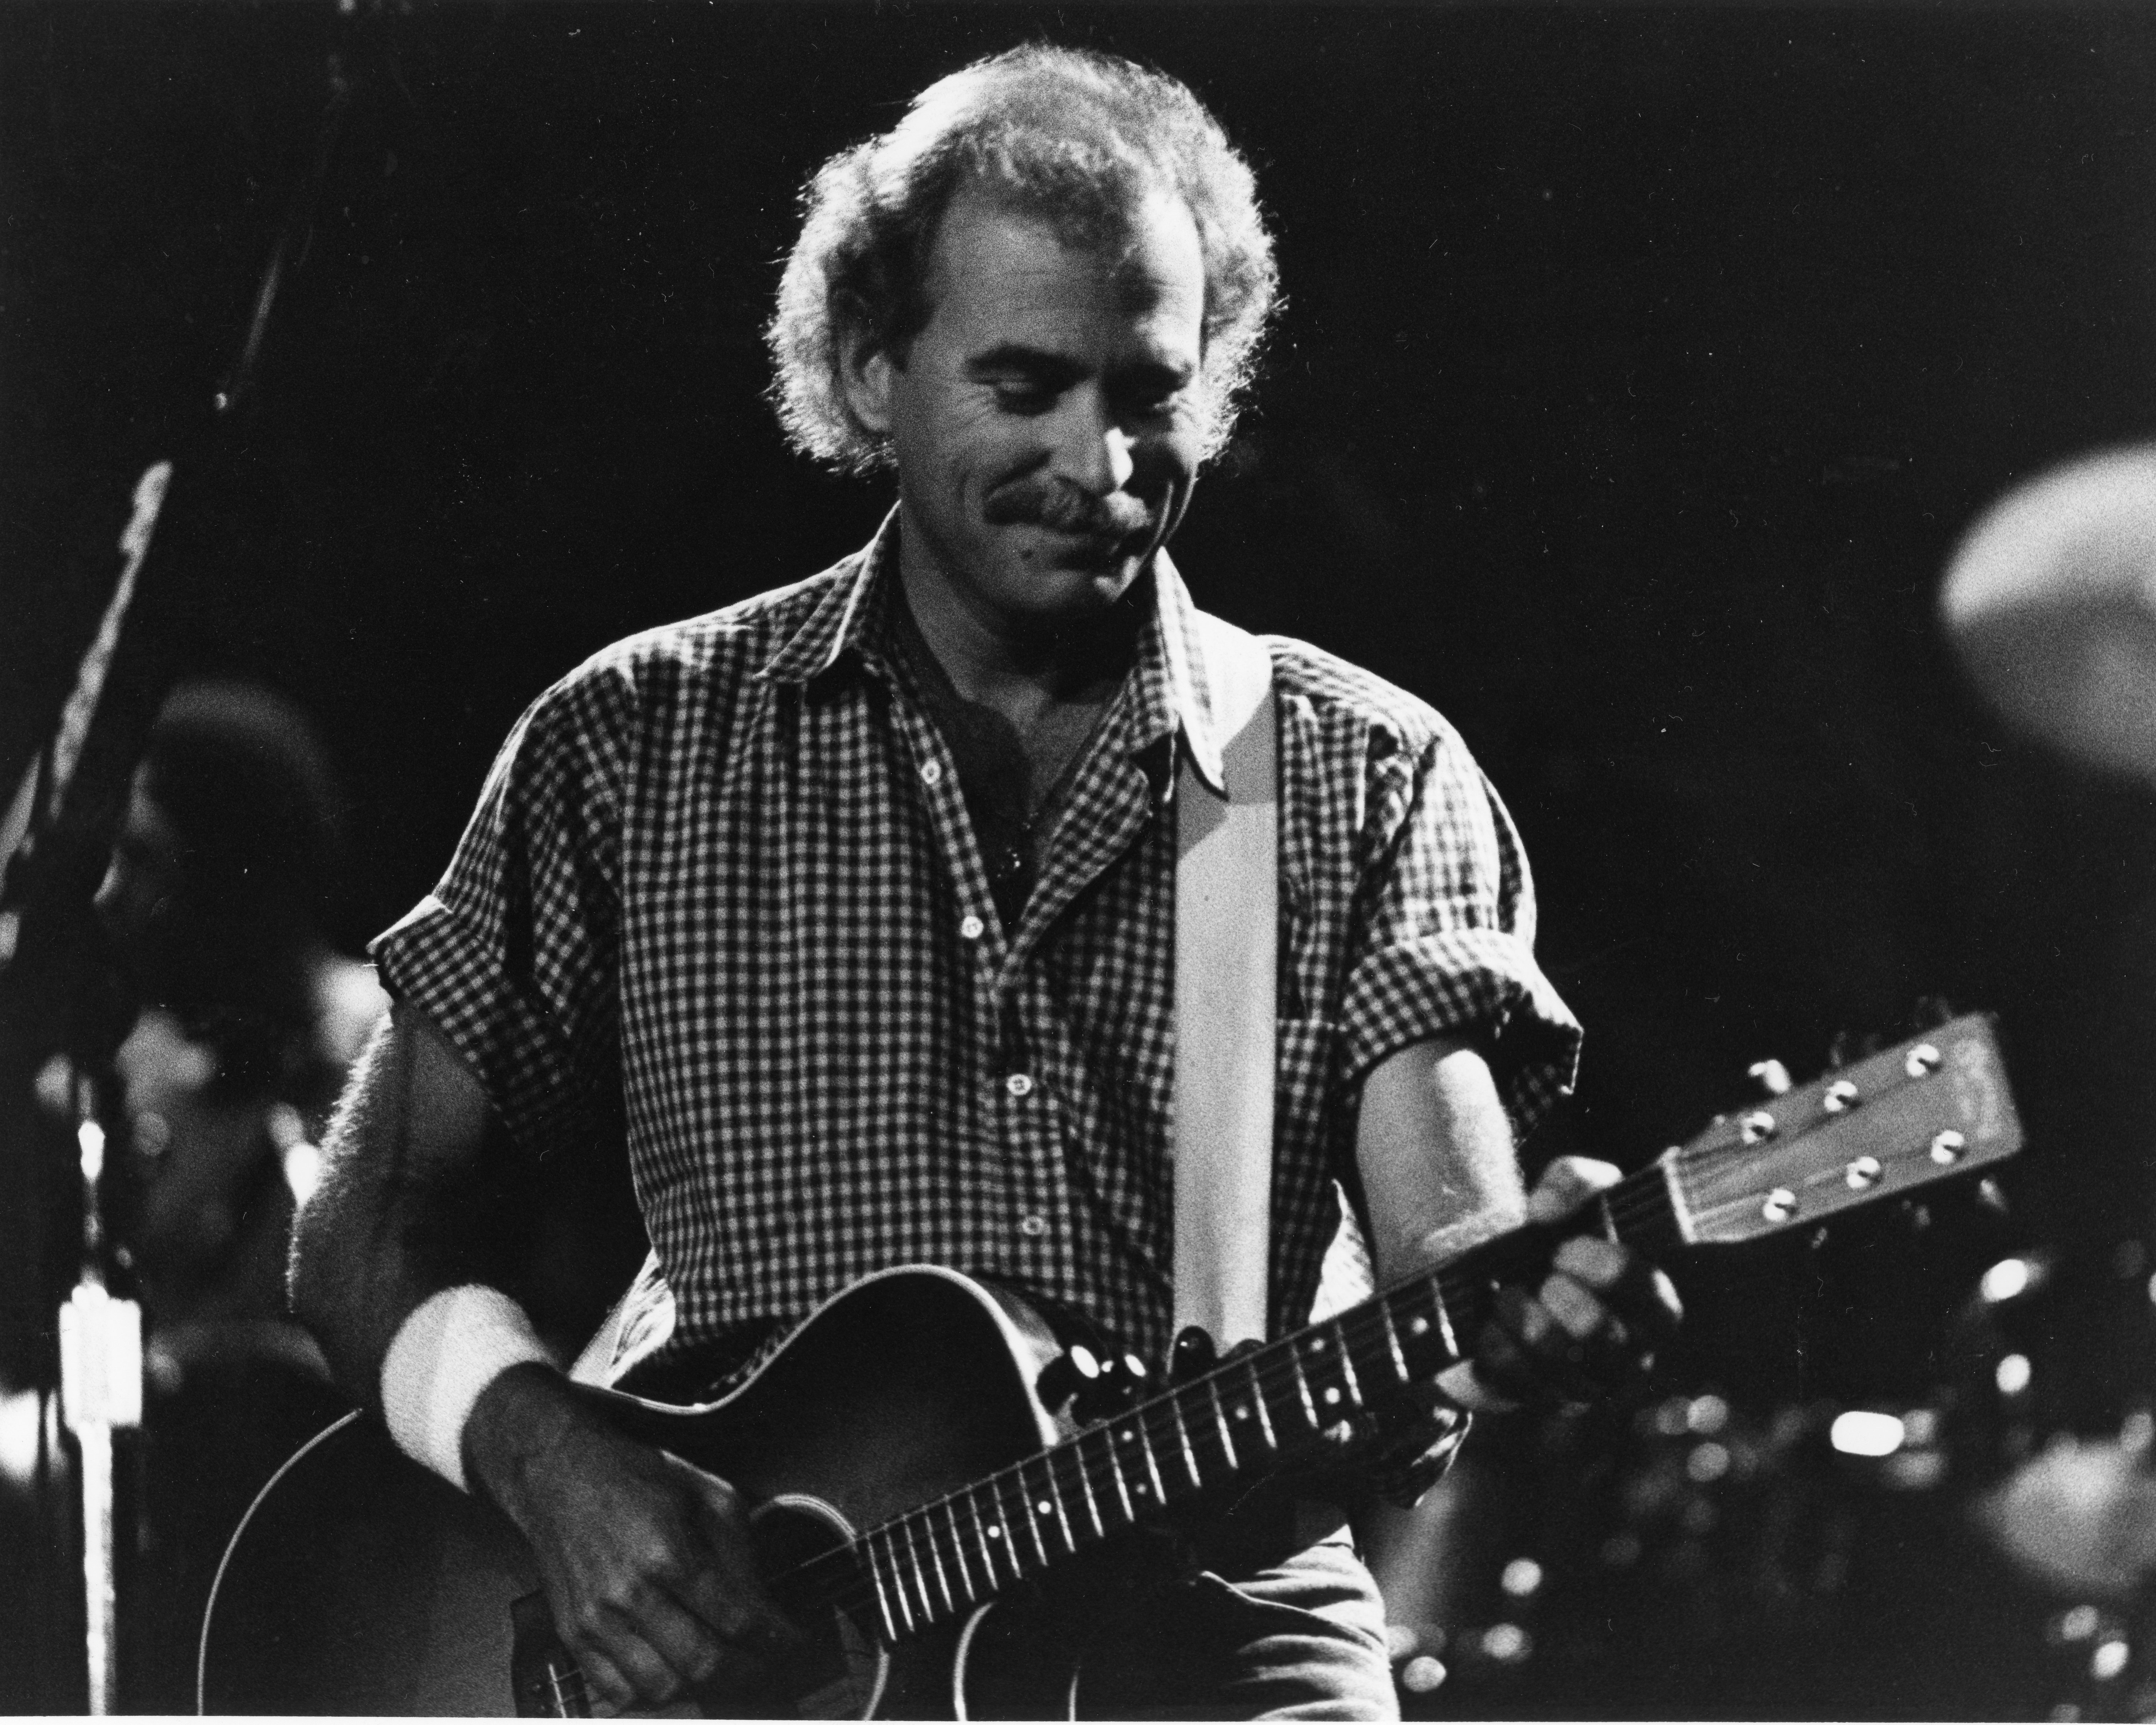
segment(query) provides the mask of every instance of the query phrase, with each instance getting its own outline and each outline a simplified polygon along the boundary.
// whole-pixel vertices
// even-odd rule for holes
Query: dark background
[[[781,446],[759,336],[808,172],[966,59],[1037,35],[1132,54],[1188,80],[1254,159],[1278,232],[1287,303],[1251,418],[1199,494],[1177,556],[1201,602],[1249,626],[1305,635],[1428,696],[1462,729],[1521,823],[1538,875],[1544,965],[1589,1028],[1580,1095],[1543,1142],[1637,1163],[1743,1098],[1745,1065],[1774,1054],[1807,1076],[1835,1031],[1894,1030],[1922,995],[1999,1012],[2031,1136],[2005,1220],[1943,1201],[1925,1232],[1889,1220],[1679,1271],[1694,1319],[1666,1381],[1753,1403],[1918,1399],[1940,1373],[1940,1318],[2004,1245],[2047,1240],[2138,1308],[2149,1192],[2156,988],[2149,801],[2008,737],[1958,681],[1934,625],[1937,583],[1958,534],[2015,477],[2156,426],[2156,17],[2133,9],[459,6],[18,5],[0,9],[0,766],[9,783],[52,719],[108,593],[135,475],[168,454],[215,499],[172,543],[213,593],[174,629],[191,670],[264,678],[316,714],[346,775],[358,865],[339,926],[356,945],[430,886],[506,726],[542,686],[610,639],[814,572],[864,540],[886,502],[879,487],[824,478]],[[252,407],[213,431],[205,424],[322,114],[334,49],[355,94],[316,223],[275,316]],[[2102,1325],[2072,1319],[2046,1337],[2088,1420],[2115,1412],[2117,1360]]]

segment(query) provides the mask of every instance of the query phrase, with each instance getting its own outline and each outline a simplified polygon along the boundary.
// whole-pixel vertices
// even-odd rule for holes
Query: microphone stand
[[[141,1307],[108,1286],[114,1260],[102,1204],[106,1160],[103,1105],[118,1094],[110,1062],[132,1017],[96,929],[91,900],[105,869],[152,721],[178,670],[177,629],[157,625],[184,615],[190,593],[206,583],[203,557],[150,556],[162,521],[189,525],[208,488],[193,458],[153,462],[136,485],[131,516],[119,542],[125,565],[53,736],[32,762],[0,828],[0,1104],[28,1146],[38,1255],[75,1258],[72,1288],[60,1299],[57,1262],[40,1278],[57,1307],[57,1356],[40,1371],[40,1428],[55,1363],[62,1413],[79,1450],[90,1713],[112,1712],[119,1684],[113,1434],[141,1425],[144,1395]],[[262,275],[244,343],[212,401],[212,432],[228,427],[251,397],[273,311],[305,245],[352,104],[352,85],[336,52],[329,59],[329,94],[308,174],[293,199]],[[75,1250],[55,1248],[39,1160],[48,1157],[35,1117],[39,1111],[66,1121],[80,1171],[80,1221]]]

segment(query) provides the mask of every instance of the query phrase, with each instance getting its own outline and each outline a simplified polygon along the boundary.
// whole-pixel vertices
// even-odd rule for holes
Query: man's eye
[[[1186,393],[1184,386],[1179,383],[1163,382],[1132,388],[1124,396],[1124,410],[1134,416],[1147,418],[1163,416],[1174,411],[1181,403]]]
[[[998,380],[992,386],[998,405],[1007,411],[1027,414],[1035,414],[1047,411],[1055,402],[1057,392],[1045,386],[1026,380]]]

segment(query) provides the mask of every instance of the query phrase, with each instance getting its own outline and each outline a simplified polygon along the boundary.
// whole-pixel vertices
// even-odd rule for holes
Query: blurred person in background
[[[131,1594],[123,1569],[121,1601],[126,1705],[151,1711],[192,1711],[192,1653],[203,1606],[224,1545],[255,1492],[291,1452],[343,1409],[317,1348],[288,1316],[283,1282],[292,1217],[316,1179],[315,1141],[350,1066],[387,1004],[369,965],[336,951],[322,923],[340,872],[339,798],[325,750],[300,710],[264,687],[199,681],[176,689],[158,718],[97,903],[116,961],[140,1006],[116,1060],[120,1092],[119,1168],[111,1221],[146,1312],[146,1395]]]

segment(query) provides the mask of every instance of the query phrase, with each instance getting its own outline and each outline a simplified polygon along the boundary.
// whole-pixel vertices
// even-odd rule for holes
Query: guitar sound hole
[[[834,1511],[816,1500],[787,1497],[764,1504],[752,1516],[752,1532],[762,1572],[772,1584],[778,1603],[808,1636],[808,1645],[788,1661],[776,1690],[759,1694],[712,1694],[703,1698],[711,1716],[752,1717],[789,1712],[798,1717],[819,1718],[863,1717],[873,1711],[884,1687],[889,1662],[870,1625],[844,1609],[798,1596],[785,1580],[813,1559],[849,1543],[850,1532]]]

